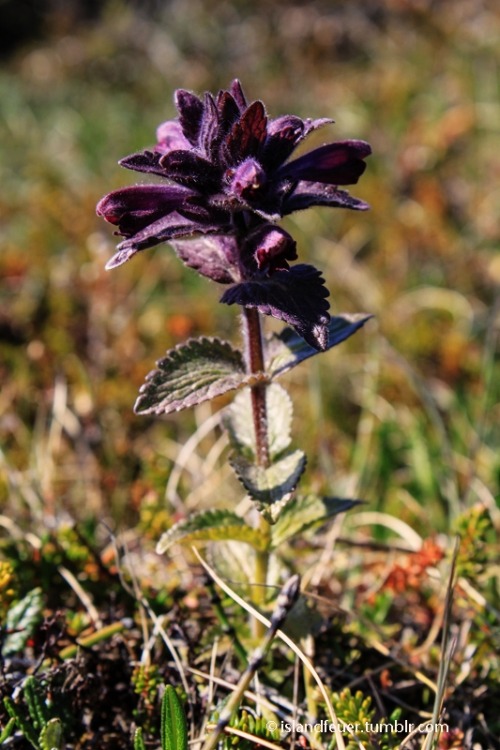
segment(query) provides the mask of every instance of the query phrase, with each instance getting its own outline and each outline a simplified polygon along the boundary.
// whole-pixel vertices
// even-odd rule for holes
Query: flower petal
[[[157,145],[155,150],[162,154],[175,150],[190,149],[190,143],[184,134],[180,123],[176,120],[171,120],[163,123],[156,130]]]
[[[312,132],[319,128],[334,122],[331,118],[324,118],[313,120],[309,118],[305,120],[293,115],[286,115],[270,121],[267,128],[267,136],[262,161],[268,169],[274,169],[281,165],[291,154],[296,147]]]
[[[286,115],[270,121],[267,128],[267,135],[263,151],[262,161],[268,169],[275,169],[286,161],[302,138],[304,130],[304,123],[301,118],[291,115]]]
[[[264,224],[259,226],[247,237],[242,245],[241,252],[242,265],[252,277],[258,272],[269,275],[279,270],[289,270],[288,261],[297,259],[296,243],[289,233],[274,224]]]
[[[347,140],[324,145],[286,164],[278,170],[276,175],[278,179],[285,178],[338,185],[344,185],[355,184],[364,171],[366,166],[363,159],[371,153],[371,147],[365,141]]]
[[[196,195],[193,191],[180,186],[151,184],[131,186],[111,192],[99,201],[96,208],[97,214],[104,217],[106,221],[118,226],[121,233],[125,236],[133,235],[161,216],[171,213],[175,209],[183,207],[188,199]]]
[[[266,180],[266,174],[260,163],[253,158],[249,157],[236,167],[233,172],[228,190],[228,192],[238,197],[251,202],[254,197],[260,192]]]
[[[312,346],[318,350],[325,350],[328,346],[329,303],[326,299],[329,293],[324,284],[324,280],[319,271],[311,265],[300,264],[287,271],[279,271],[267,278],[247,281],[232,287],[223,294],[220,301],[227,304],[237,304],[247,307],[256,308],[262,313],[282,320],[293,326],[298,333]]]

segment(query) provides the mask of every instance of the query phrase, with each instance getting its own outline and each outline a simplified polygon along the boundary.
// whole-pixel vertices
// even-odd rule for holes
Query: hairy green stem
[[[251,394],[252,412],[256,444],[256,465],[266,469],[270,463],[266,398],[266,384],[258,382],[251,386]],[[264,359],[262,341],[261,321],[258,311],[253,308],[244,308],[243,313],[247,368],[248,372],[257,374],[264,372]],[[254,603],[260,608],[264,606],[269,564],[269,551],[256,551],[255,580],[256,585]],[[270,530],[268,522],[260,515],[259,524],[259,530],[264,538],[270,539]],[[265,629],[258,620],[254,620],[254,635],[261,638]]]

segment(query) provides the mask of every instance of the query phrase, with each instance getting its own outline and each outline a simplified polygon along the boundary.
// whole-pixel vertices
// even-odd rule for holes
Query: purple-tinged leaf
[[[210,161],[200,156],[192,151],[181,150],[179,151],[172,151],[162,156],[160,160],[160,164],[165,170],[164,176],[189,187],[196,189],[212,188],[218,185],[220,181],[220,172],[216,166]]]
[[[370,208],[369,204],[352,196],[345,190],[340,189],[335,186],[317,182],[299,182],[290,194],[285,197],[282,203],[282,214],[287,215],[295,211],[305,209],[317,205],[355,210],[360,210],[364,211]]]
[[[185,90],[180,89],[175,92],[175,101],[176,107],[179,113],[179,122],[183,133],[185,137],[193,146],[197,146],[198,142],[203,114],[203,104],[200,99],[190,92]]]
[[[267,117],[265,111],[264,104],[260,101],[255,101],[246,109],[239,120],[234,124],[226,141],[225,146],[235,163],[237,164],[249,156],[257,156],[265,140],[266,136]]]
[[[277,178],[291,178],[298,181],[302,180],[312,182],[319,182],[336,185],[346,185],[355,184],[363,173],[366,167],[364,160],[371,152],[371,148],[367,142],[355,140],[348,140],[324,145],[286,164],[277,171]]]
[[[228,304],[237,304],[247,307],[256,308],[263,314],[278,318],[293,326],[298,333],[315,349],[324,350],[328,347],[328,325],[330,318],[328,314],[329,304],[326,298],[329,294],[324,284],[324,280],[320,272],[311,265],[299,264],[286,271],[279,271],[268,277],[244,282],[228,289],[221,298],[221,302]]]
[[[237,476],[260,511],[271,524],[277,520],[272,511],[273,504],[278,503],[293,493],[305,469],[307,463],[305,454],[300,450],[296,450],[285,455],[265,468],[258,465],[239,455],[232,456],[230,462]]]
[[[114,269],[122,265],[132,258],[139,251],[137,248],[129,246],[118,250],[108,261],[105,266],[105,270],[109,271]]]
[[[240,82],[238,79],[234,79],[231,84],[229,89],[239,109],[242,113],[247,107],[247,101],[245,96]]]
[[[146,151],[128,156],[120,160],[119,163],[122,167],[139,172],[153,174],[164,177],[166,176],[165,170],[160,164],[161,154],[147,150]]]
[[[219,115],[219,121],[221,130],[225,135],[229,130],[230,128],[240,115],[240,111],[234,98],[229,91],[220,91],[216,102]]]
[[[332,518],[362,503],[360,500],[346,499],[331,497],[320,497],[312,494],[305,496],[295,496],[281,509],[277,521],[271,530],[273,548],[278,548],[286,542],[297,536],[301,537],[306,530],[322,525]]]
[[[317,349],[309,345],[292,328],[286,328],[279,334],[275,334],[267,341],[265,350],[266,356],[266,370],[273,378],[281,375],[310,357],[318,354]],[[331,317],[328,328],[328,343],[326,350],[336,346],[350,337],[360,329],[373,315],[360,313],[358,314],[342,314]]]
[[[189,219],[174,211],[150,224],[143,229],[119,244],[115,254],[106,265],[107,270],[113,269],[123,264],[140,251],[170,240],[184,237],[188,237],[194,233],[211,233],[218,228]]]
[[[327,125],[334,124],[335,121],[331,118],[320,118],[316,119],[306,118],[304,121],[304,130],[303,135],[301,141],[305,138],[311,133]]]
[[[188,267],[192,268],[202,275],[220,283],[226,284],[233,283],[239,279],[238,264],[238,249],[236,239],[229,235],[210,235],[196,237],[192,239],[169,241],[178,256]]]
[[[258,530],[251,527],[237,514],[229,510],[209,510],[197,513],[179,522],[162,535],[157,545],[156,551],[160,554],[165,553],[174,543],[190,543],[200,541],[208,542],[217,541],[239,541],[250,545],[258,551],[265,551],[265,540],[263,536]]]
[[[184,409],[214,398],[244,385],[252,378],[246,374],[242,354],[228,343],[218,339],[203,338],[191,340],[169,351],[166,357],[157,362],[157,368],[148,374],[135,404],[134,411],[139,414],[166,414]]]
[[[204,111],[200,130],[199,141],[200,148],[207,158],[211,160],[215,158],[218,151],[218,147],[222,139],[223,135],[220,131],[219,124],[219,113],[213,95],[207,92],[204,97]]]

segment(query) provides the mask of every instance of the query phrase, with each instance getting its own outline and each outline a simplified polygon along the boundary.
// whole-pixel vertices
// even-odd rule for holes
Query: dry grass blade
[[[355,526],[372,525],[377,524],[390,529],[408,542],[408,545],[411,550],[420,550],[422,543],[422,537],[414,531],[409,525],[400,519],[388,514],[375,511],[359,512],[354,517],[350,519],[350,523]]]
[[[431,722],[431,731],[426,736],[422,746],[422,750],[429,750],[436,746],[435,742],[437,730],[438,721],[442,713],[445,692],[448,674],[456,643],[455,639],[450,639],[450,627],[451,611],[453,600],[453,595],[456,582],[456,564],[459,548],[460,540],[456,537],[452,558],[450,572],[447,583],[445,605],[444,609],[443,630],[441,649],[442,658],[440,662],[437,683],[437,691],[435,697],[432,717]]]
[[[58,571],[63,578],[73,590],[81,602],[93,624],[97,629],[101,629],[103,625],[100,615],[91,598],[87,593],[71,571],[65,566],[62,565],[58,567]]]
[[[310,661],[296,644],[282,631],[278,630],[276,634],[298,657],[310,672],[317,684],[330,716],[333,727],[338,750],[346,750],[346,748],[336,714],[326,688],[319,675]],[[194,547],[193,551],[200,563],[215,582],[219,586],[237,603],[250,614],[262,623],[269,628],[271,624],[270,620],[263,616],[230,588],[203,559]]]

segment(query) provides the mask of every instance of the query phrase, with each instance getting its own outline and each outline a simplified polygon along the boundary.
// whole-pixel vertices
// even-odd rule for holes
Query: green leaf
[[[29,711],[34,728],[40,731],[49,722],[49,714],[44,694],[40,685],[36,680],[34,676],[30,675],[24,682],[24,695]]]
[[[26,720],[23,713],[10,697],[6,696],[3,701],[6,709],[10,717],[14,719],[19,729],[27,740],[38,750],[38,738],[34,730],[31,722]]]
[[[3,744],[6,740],[10,738],[14,732],[16,724],[15,718],[11,717],[8,721],[5,726],[0,733],[0,744]]]
[[[235,455],[230,460],[232,466],[240,480],[261,511],[270,523],[274,523],[277,517],[271,506],[283,500],[294,491],[305,468],[306,462],[306,456],[301,450],[295,450],[279,459],[266,468],[261,467],[241,456]],[[284,506],[280,505],[280,510]]]
[[[266,358],[267,362],[266,371],[271,377],[276,377],[291,369],[306,359],[320,353],[311,346],[291,328],[286,328],[278,335],[274,335],[268,340],[266,348]],[[339,344],[350,337],[366,323],[373,315],[360,313],[358,314],[342,314],[331,318],[329,325],[329,341],[325,351]]]
[[[138,727],[135,731],[134,735],[133,744],[133,750],[146,750],[146,748],[143,736],[143,731],[141,727]]]
[[[266,387],[266,403],[268,422],[268,436],[270,457],[272,461],[287,449],[291,441],[292,403],[286,391],[279,384],[273,383]],[[227,410],[225,418],[225,425],[228,430],[231,442],[236,451],[251,460],[255,455],[255,438],[250,389],[246,389],[237,394],[232,403]]]
[[[5,627],[8,634],[5,638],[2,648],[2,652],[3,656],[9,656],[23,650],[28,640],[32,635],[36,627],[41,620],[43,603],[42,598],[42,590],[38,587],[32,590],[21,600],[9,608],[6,618]]]
[[[175,690],[171,685],[167,685],[163,696],[161,710],[161,744],[162,750],[187,750],[188,742],[187,725],[184,710],[179,698]]]
[[[173,543],[190,543],[196,541],[223,541],[234,540],[247,543],[259,551],[264,551],[262,534],[261,536],[258,531],[247,525],[243,519],[231,511],[227,510],[210,510],[195,514],[177,523],[168,531],[163,534],[158,543],[157,548],[158,553],[164,553]]]
[[[40,750],[62,750],[63,742],[63,737],[62,724],[60,718],[53,718],[44,726],[40,734],[39,740]]]
[[[228,343],[215,338],[203,338],[191,340],[167,352],[167,356],[157,362],[158,369],[152,371],[147,376],[133,410],[139,414],[166,414],[199,404],[242,386],[252,378],[246,374],[242,354]]]
[[[297,496],[291,499],[281,511],[277,523],[271,528],[272,540],[272,547],[276,548],[292,538],[303,534],[305,530],[321,525],[339,513],[344,512],[361,503],[361,500],[345,499],[333,497],[320,497],[312,494],[305,496]]]

